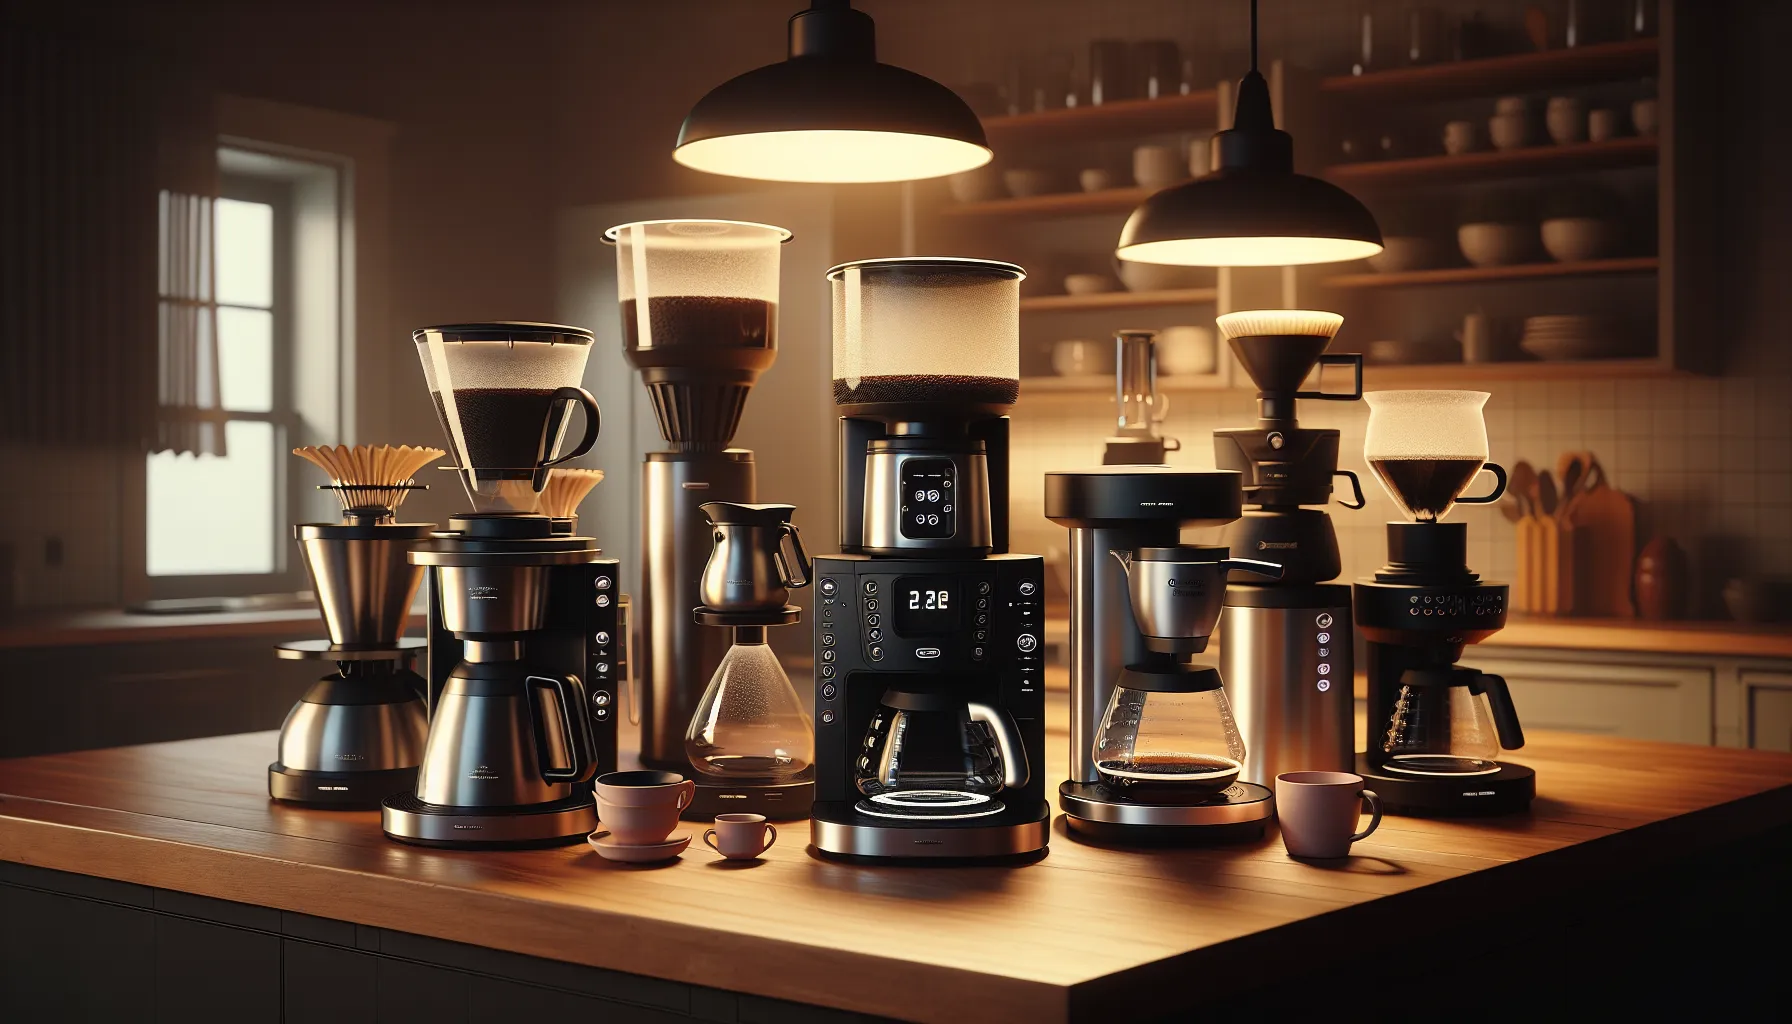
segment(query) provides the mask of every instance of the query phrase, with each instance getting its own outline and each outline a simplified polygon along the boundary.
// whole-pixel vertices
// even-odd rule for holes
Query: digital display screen
[[[937,576],[910,576],[897,579],[894,587],[893,602],[894,623],[898,632],[907,635],[954,632],[959,628],[961,603],[957,580],[953,577]]]

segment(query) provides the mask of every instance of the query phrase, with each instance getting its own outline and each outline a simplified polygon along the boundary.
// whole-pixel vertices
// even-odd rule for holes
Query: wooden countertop
[[[1264,940],[1291,955],[1335,948],[1366,908],[1391,900],[1447,901],[1532,890],[1540,877],[1571,885],[1572,871],[1695,846],[1792,821],[1792,755],[1540,733],[1531,735],[1521,761],[1537,769],[1539,797],[1530,815],[1474,822],[1388,818],[1345,865],[1319,867],[1287,859],[1273,830],[1260,842],[1209,849],[1130,851],[1083,845],[1057,826],[1048,857],[1023,867],[860,867],[825,861],[806,852],[807,824],[787,823],[775,848],[756,866],[727,865],[697,845],[668,868],[611,866],[580,845],[549,851],[468,853],[409,848],[383,839],[373,812],[326,812],[271,804],[263,785],[276,734],[263,733],[0,761],[0,859],[271,907],[578,963],[847,1009],[934,1021],[1052,1021],[1180,992],[1198,971],[1238,977],[1266,971]],[[1062,705],[1054,701],[1050,778],[1065,774]]]
[[[305,607],[179,614],[143,614],[114,608],[28,616],[0,622],[0,649],[173,641],[233,637],[299,638],[323,635],[324,625],[314,604]],[[412,614],[410,629],[422,630],[424,617],[420,614]]]

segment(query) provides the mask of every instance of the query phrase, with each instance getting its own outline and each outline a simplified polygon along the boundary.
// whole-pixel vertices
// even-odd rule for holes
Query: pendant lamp
[[[765,180],[844,183],[915,180],[965,171],[985,164],[993,157],[978,117],[956,93],[928,78],[875,60],[874,21],[845,0],[813,0],[812,7],[789,18],[789,59],[738,76],[713,89],[694,106],[682,125],[673,157],[679,164],[712,173]]]
[[[1239,84],[1233,127],[1213,136],[1214,170],[1206,176],[1156,192],[1133,212],[1122,230],[1115,255],[1124,260],[1144,263],[1224,267],[1301,265],[1361,259],[1382,251],[1382,237],[1373,215],[1355,197],[1327,181],[1293,172],[1292,137],[1276,128],[1268,85],[1257,69],[1257,2],[1251,1],[1252,68]]]

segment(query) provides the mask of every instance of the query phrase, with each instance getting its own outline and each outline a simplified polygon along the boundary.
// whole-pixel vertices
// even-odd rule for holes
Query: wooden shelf
[[[1054,145],[1077,140],[1212,128],[1216,125],[1217,91],[1211,89],[1152,100],[1131,100],[1093,106],[1083,106],[984,119],[983,125],[990,144],[999,151],[1007,147],[1048,143]]]
[[[1190,288],[1150,292],[1117,291],[1085,295],[1050,295],[1027,297],[1020,299],[1020,312],[1111,310],[1211,303],[1217,300],[1217,288]]]
[[[1660,263],[1656,256],[1616,258],[1575,262],[1536,263],[1494,267],[1461,267],[1392,273],[1368,273],[1342,274],[1323,279],[1325,285],[1333,288],[1356,289],[1463,284],[1583,276],[1591,276],[1656,272]]]
[[[1365,388],[1405,388],[1429,386],[1455,386],[1496,381],[1523,381],[1668,377],[1680,374],[1655,356],[1575,361],[1520,360],[1482,363],[1450,363],[1395,365],[1366,365]]]
[[[1116,380],[1113,373],[1072,376],[1024,376],[1021,381],[1022,396],[1052,394],[1101,395],[1112,397],[1116,390]],[[1166,392],[1219,390],[1231,386],[1220,374],[1169,375],[1160,373],[1156,380],[1159,391]]]
[[[1129,187],[1090,192],[1064,192],[944,206],[939,212],[946,217],[977,218],[1063,217],[1113,213],[1128,213],[1152,194],[1152,190],[1139,187]]]
[[[1650,38],[1628,41],[1371,72],[1360,76],[1343,75],[1323,78],[1318,86],[1323,93],[1353,100],[1425,102],[1535,90],[1564,85],[1653,76],[1659,71],[1659,40]]]
[[[1599,142],[1529,147],[1523,149],[1340,164],[1325,169],[1325,177],[1347,187],[1390,187],[1518,177],[1654,165],[1659,153],[1655,137],[1631,137]]]
[[[1486,647],[1502,646],[1767,658],[1792,659],[1792,626],[1781,624],[1754,625],[1723,621],[1652,621],[1636,619],[1556,618],[1513,614],[1506,627],[1482,643]]]

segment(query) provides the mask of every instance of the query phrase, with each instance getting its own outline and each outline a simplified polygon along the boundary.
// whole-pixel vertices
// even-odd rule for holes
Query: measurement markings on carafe
[[[904,536],[915,538],[950,538],[955,536],[955,468],[951,460],[932,458],[909,458],[902,463],[899,477],[901,498],[901,531]]]

